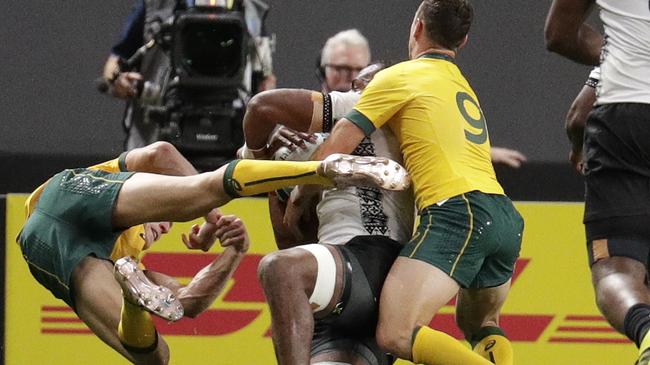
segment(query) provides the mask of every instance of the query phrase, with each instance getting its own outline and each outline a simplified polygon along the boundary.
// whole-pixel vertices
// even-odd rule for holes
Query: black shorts
[[[312,356],[329,351],[351,351],[365,358],[368,363],[374,365],[384,365],[393,363],[393,358],[380,350],[375,341],[375,333],[377,324],[379,300],[384,281],[401,248],[399,243],[387,237],[375,235],[368,236],[357,236],[341,246],[334,246],[339,252],[343,258],[345,271],[343,275],[343,292],[341,300],[330,314],[323,318],[316,320],[311,352]]]
[[[589,262],[590,266],[602,259],[606,259],[612,257],[625,257],[633,259],[642,263],[648,267],[648,260],[650,256],[650,239],[632,238],[626,238],[618,236],[608,238],[592,240],[587,243],[588,248]]]
[[[584,149],[585,153],[585,183],[586,187],[584,219],[588,241],[611,237],[650,237],[650,170],[650,104],[621,103],[597,106],[590,114],[586,124]]]

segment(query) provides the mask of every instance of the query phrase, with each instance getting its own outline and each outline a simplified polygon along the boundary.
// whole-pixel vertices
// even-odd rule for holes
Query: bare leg
[[[614,328],[621,333],[625,334],[624,321],[625,317],[629,309],[634,305],[640,303],[650,304],[650,292],[647,287],[645,282],[646,278],[646,267],[640,262],[630,258],[616,256],[601,260],[595,263],[592,267],[592,280],[596,295],[596,301],[599,308],[605,317]]]
[[[480,328],[490,326],[497,327],[499,322],[499,313],[507,297],[510,287],[510,279],[509,281],[497,287],[480,289],[461,289],[458,296],[457,303],[456,320],[466,339],[470,339]]]
[[[380,302],[379,322],[377,330],[377,341],[384,350],[404,359],[410,360],[412,358],[411,349],[412,336],[415,329],[420,326],[427,326],[433,317],[459,290],[459,285],[445,273],[439,269],[422,261],[399,256],[393,265],[383,287]]]
[[[157,348],[151,352],[143,354],[130,352],[121,344],[117,331],[121,313],[122,299],[121,289],[113,277],[113,266],[111,262],[91,257],[87,257],[78,265],[73,274],[72,282],[74,289],[76,310],[78,315],[99,338],[130,361],[137,364],[167,364],[169,360],[169,349],[163,338],[159,336]]]
[[[509,292],[511,284],[510,280],[498,287],[478,289],[462,289],[459,293],[457,303],[456,317],[457,323],[463,332],[465,337],[471,344],[476,353],[498,365],[513,365],[513,351],[512,346],[506,335],[499,327],[499,314]]]
[[[113,213],[113,226],[118,227],[129,227],[147,222],[164,221],[187,221],[205,215],[212,209],[225,204],[231,199],[223,190],[223,175],[225,166],[215,171],[189,176],[167,176],[154,174],[138,173],[125,181],[120,191]]]
[[[314,315],[309,299],[314,289],[318,272],[317,260],[310,252],[300,248],[293,248],[275,252],[266,256],[259,265],[258,274],[271,310],[273,339],[277,360],[280,365],[295,364],[303,365],[309,363],[311,346],[314,328]],[[334,257],[337,268],[335,291],[329,304],[321,313],[330,313],[341,294],[342,287],[341,262],[338,252],[332,248],[328,248]]]

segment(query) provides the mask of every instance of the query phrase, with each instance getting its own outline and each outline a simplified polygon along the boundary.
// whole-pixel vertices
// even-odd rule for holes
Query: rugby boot
[[[127,256],[116,261],[114,267],[114,274],[115,278],[121,287],[124,298],[131,303],[141,307],[151,313],[169,321],[177,321],[183,317],[184,310],[180,302],[169,288],[157,285],[148,279],[144,273],[138,266],[137,262],[131,257]]]
[[[321,175],[328,177],[333,180],[336,185],[340,187],[353,185],[377,187],[382,189],[399,191],[408,189],[410,185],[411,181],[409,174],[401,165],[394,161],[383,157],[363,156],[358,156],[342,154],[332,154],[323,160],[319,168]]]

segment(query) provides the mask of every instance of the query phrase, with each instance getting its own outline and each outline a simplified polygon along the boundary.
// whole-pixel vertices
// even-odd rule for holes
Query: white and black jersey
[[[597,105],[616,103],[641,103],[650,104],[650,2],[646,0],[596,0],[601,9],[600,17],[604,25],[605,39],[601,56],[601,80],[597,88]]]
[[[318,237],[320,243],[344,244],[354,237],[360,235],[382,235],[387,236],[403,244],[411,238],[415,215],[413,193],[411,189],[402,192],[388,191],[371,187],[346,187],[325,190],[317,209],[319,224]],[[352,153],[356,155],[386,157],[403,164],[399,143],[390,129],[383,127],[376,130],[370,137],[366,137]],[[354,107],[360,96],[357,92],[334,92],[324,95],[323,122],[323,134],[319,134],[318,140],[322,143],[329,134],[334,123],[348,113]],[[310,157],[317,146],[312,146],[305,150],[299,149],[291,153],[281,153],[280,159],[304,160]]]

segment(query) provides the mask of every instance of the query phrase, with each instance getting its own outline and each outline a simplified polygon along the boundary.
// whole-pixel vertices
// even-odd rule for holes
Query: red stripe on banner
[[[42,328],[41,331],[42,334],[67,334],[65,335],[74,334],[92,334],[91,330],[86,328],[82,329],[71,329],[49,328]]]
[[[625,338],[617,338],[619,339],[613,338],[567,338],[551,337],[547,342],[556,343],[589,343],[612,344],[628,344],[632,342],[629,339]]]
[[[512,315],[504,314],[500,316],[500,325],[507,334],[510,341],[527,342],[533,342],[537,341],[546,329],[554,317],[546,315]],[[463,339],[462,333],[455,323],[454,314],[438,314],[433,320],[430,325],[431,327],[442,331],[458,339]]]
[[[69,318],[49,317],[42,317],[40,322],[47,323],[82,323],[81,319],[75,318]]]
[[[172,323],[158,317],[154,317],[157,329],[164,335],[185,335],[208,336],[218,336],[230,334],[240,330],[254,321],[260,314],[262,310],[209,310],[199,315],[197,319],[184,318],[179,321]]]
[[[64,306],[42,306],[41,309],[42,311],[65,312],[72,312],[72,310],[70,307]]]
[[[613,328],[609,327],[582,327],[564,326],[560,326],[557,330],[562,332],[566,331],[571,332],[616,332]]]
[[[564,320],[579,321],[606,321],[604,317],[600,316],[590,315],[567,315]]]
[[[175,277],[192,277],[202,268],[212,262],[218,255],[213,254],[161,253],[147,253],[142,260],[146,267],[152,270],[159,271]],[[257,267],[263,255],[250,254],[245,256],[233,275],[234,285],[225,295],[223,299],[226,302],[250,302],[265,303],[265,298],[261,287],[257,279]]]

